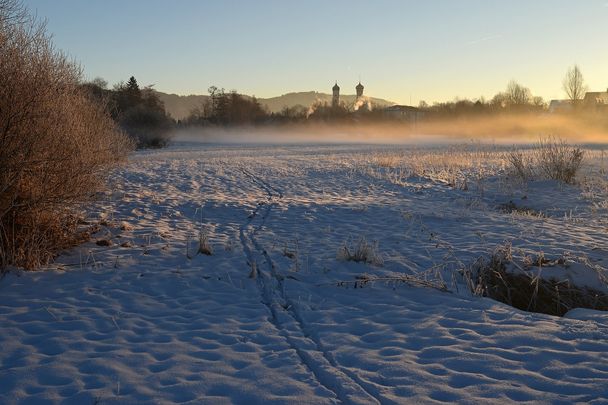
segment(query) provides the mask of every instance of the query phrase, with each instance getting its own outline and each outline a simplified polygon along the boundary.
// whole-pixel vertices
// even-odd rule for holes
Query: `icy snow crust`
[[[608,403],[608,323],[603,312],[576,309],[563,318],[523,312],[489,299],[470,296],[460,270],[507,240],[515,248],[552,255],[582,256],[600,268],[608,256],[605,191],[600,180],[581,186],[566,186],[547,181],[518,186],[507,180],[503,156],[434,149],[425,152],[394,146],[236,146],[178,144],[167,150],[140,152],[114,177],[113,190],[94,210],[107,223],[89,244],[63,254],[47,272],[12,272],[0,281],[0,402],[4,404],[31,403],[101,404],[112,403],[280,404],[507,403]],[[340,246],[362,238],[376,242],[383,266],[337,260]],[[380,280],[354,289],[356,277],[394,277],[403,274],[445,285],[450,291]],[[199,233],[208,235],[214,255],[197,254]],[[509,201],[543,215],[500,210]],[[112,238],[111,247],[95,246],[95,239]],[[604,163],[598,157],[588,169],[590,174]],[[459,152],[462,161],[449,163]],[[422,162],[419,154],[430,153]]]

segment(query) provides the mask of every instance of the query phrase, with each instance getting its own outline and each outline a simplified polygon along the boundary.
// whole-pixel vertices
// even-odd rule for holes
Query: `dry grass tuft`
[[[202,229],[199,233],[199,236],[198,241],[199,241],[197,254],[203,254],[209,256],[213,255],[213,249],[210,243],[208,234],[204,231]]]
[[[361,237],[355,243],[349,242],[345,242],[338,250],[337,256],[339,260],[350,261],[361,263],[365,263],[378,266],[382,266],[384,262],[382,255],[378,251],[378,241],[367,241],[365,237]]]

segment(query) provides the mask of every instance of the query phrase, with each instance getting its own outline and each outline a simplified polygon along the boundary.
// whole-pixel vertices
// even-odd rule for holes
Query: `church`
[[[338,107],[340,102],[340,88],[337,83],[337,80],[332,88],[332,107]],[[360,83],[360,80],[358,84],[355,88],[356,92],[356,100],[355,102],[359,101],[359,99],[363,97],[364,86]]]

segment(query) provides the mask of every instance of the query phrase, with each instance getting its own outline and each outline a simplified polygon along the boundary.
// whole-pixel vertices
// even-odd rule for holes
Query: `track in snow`
[[[302,362],[313,374],[320,384],[335,393],[336,397],[343,403],[356,404],[383,404],[394,402],[384,398],[377,392],[372,394],[362,381],[354,375],[342,369],[324,348],[320,341],[314,338],[308,332],[305,324],[298,312],[295,304],[288,296],[285,291],[284,276],[279,273],[274,262],[264,247],[257,241],[256,236],[263,227],[272,210],[284,196],[282,192],[246,169],[241,169],[242,173],[252,182],[266,192],[267,200],[259,203],[240,230],[240,239],[247,258],[247,263],[252,269],[262,297],[262,303],[268,307],[271,315],[271,322],[275,325],[298,355]]]

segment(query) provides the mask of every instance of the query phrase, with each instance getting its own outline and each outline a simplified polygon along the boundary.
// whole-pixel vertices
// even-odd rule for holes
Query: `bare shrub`
[[[116,127],[104,106],[92,101],[79,84],[81,76],[80,68],[54,49],[43,25],[28,16],[19,2],[12,0],[0,0],[0,269],[10,264],[30,268],[37,267],[49,261],[58,250],[80,241],[75,234],[77,222],[74,215],[78,204],[93,198],[104,182],[105,175],[114,164],[124,158],[132,147],[131,143]]]
[[[368,242],[365,237],[361,237],[354,243],[346,243],[338,249],[337,256],[339,260],[359,262],[380,266],[382,265],[384,261],[381,255],[378,251],[378,242],[376,241]]]
[[[521,151],[513,151],[508,155],[507,159],[511,166],[514,171],[515,175],[524,181],[528,181],[532,178],[534,174],[530,163],[528,157],[524,155]]]
[[[584,153],[580,148],[571,146],[561,139],[551,138],[547,138],[539,140],[537,150],[537,158],[539,169],[544,176],[550,179],[562,181],[566,183],[573,183],[577,173],[581,166],[584,157]]]
[[[513,151],[508,155],[508,160],[515,175],[525,181],[528,181],[534,178],[543,178],[561,181],[570,184],[574,183],[578,172],[584,159],[584,151],[577,147],[570,145],[563,140],[556,138],[550,137],[548,138],[541,138],[530,151]]]

